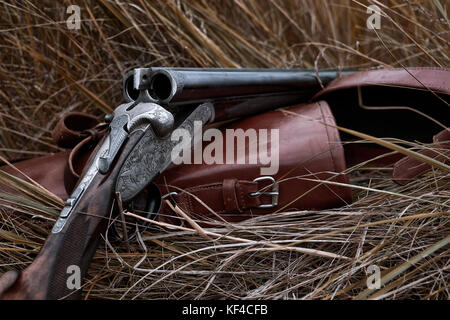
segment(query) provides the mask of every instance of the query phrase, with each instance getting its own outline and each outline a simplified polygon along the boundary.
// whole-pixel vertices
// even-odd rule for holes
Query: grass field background
[[[122,102],[122,76],[129,68],[152,66],[309,68],[361,68],[425,66],[430,67],[448,67],[450,59],[448,3],[442,0],[417,1],[285,0],[173,1],[112,1],[21,1],[0,1],[0,154],[3,160],[13,161],[60,151],[52,142],[50,132],[59,118],[68,111],[85,111],[100,116],[111,111]],[[253,241],[249,244],[224,238],[214,245],[197,233],[154,227],[143,234],[142,242],[133,243],[130,253],[125,246],[102,245],[94,258],[85,288],[85,298],[126,299],[178,298],[205,299],[210,298],[289,299],[293,298],[324,299],[376,298],[397,299],[406,298],[449,299],[449,236],[448,211],[450,200],[448,172],[435,171],[404,187],[397,186],[390,180],[391,168],[355,170],[351,172],[352,182],[363,188],[354,190],[355,203],[341,209],[316,212],[282,213],[250,220],[237,226],[227,226],[213,231]],[[2,182],[21,190],[21,199],[2,194],[0,233],[0,272],[24,268],[36,255],[51,228],[60,203],[48,194],[29,195],[31,186],[1,176]],[[331,253],[350,259],[328,258],[285,248],[270,251],[258,242],[261,238],[280,244],[295,240],[297,248],[306,247]],[[381,267],[383,288],[371,291],[365,286],[366,270],[372,263]],[[69,30],[66,24],[68,6],[75,4],[81,8],[81,29]],[[381,8],[381,29],[367,29],[367,7],[373,3]]]

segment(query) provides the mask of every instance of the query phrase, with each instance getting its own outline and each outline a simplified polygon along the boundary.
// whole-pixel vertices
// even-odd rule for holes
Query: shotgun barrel
[[[189,104],[213,100],[236,98],[247,98],[258,95],[277,95],[292,94],[296,92],[303,94],[308,93],[312,95],[337,77],[357,71],[352,69],[340,70],[323,70],[319,71],[307,69],[238,69],[208,68],[204,69],[198,68],[147,68],[145,69],[134,69],[139,71],[140,78],[136,80],[133,73],[128,73],[124,79],[124,96],[126,101],[133,101],[137,99],[140,90],[145,90],[151,100],[162,105]]]
[[[152,68],[137,68],[127,73],[123,80],[123,92],[125,101],[130,102],[140,99],[159,104],[170,109],[186,106],[190,106],[208,101],[213,103],[215,110],[215,121],[221,121],[243,117],[273,109],[306,102],[325,86],[338,77],[358,71],[354,69],[336,70],[290,69],[259,69],[215,68],[184,68],[154,67]]]

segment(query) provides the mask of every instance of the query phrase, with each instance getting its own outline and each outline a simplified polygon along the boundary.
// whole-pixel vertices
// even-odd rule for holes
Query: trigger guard
[[[147,219],[155,220],[161,208],[162,199],[160,190],[154,183],[150,183],[150,184],[130,200],[125,202],[122,206],[129,211],[134,213]],[[118,223],[121,224],[121,220],[117,219],[111,226],[108,232],[108,239],[111,240],[124,240],[119,234],[116,224]],[[145,230],[151,223],[143,220],[131,218],[138,221],[141,232]],[[136,239],[136,232],[127,228],[128,236],[128,240],[132,241]],[[133,204],[136,205],[136,201],[146,201],[144,208],[133,208]]]

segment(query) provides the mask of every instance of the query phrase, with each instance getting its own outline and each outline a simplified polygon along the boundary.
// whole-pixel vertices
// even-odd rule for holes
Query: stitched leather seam
[[[337,168],[331,146],[329,146],[328,151],[329,151],[333,166],[334,170],[334,172],[337,172]],[[317,102],[318,105],[321,113],[322,115],[322,119],[326,122],[324,123],[328,123],[327,119],[324,114],[323,105],[322,106],[323,101],[321,101]],[[330,145],[330,139],[329,130],[328,126],[325,125],[325,130],[328,140],[328,145]]]
[[[239,196],[243,205],[243,207],[242,209],[238,201],[237,203],[238,210],[241,214],[242,210],[244,208],[246,208],[246,203],[244,198],[244,194],[240,184],[239,185],[239,181],[237,181],[235,185],[235,190],[237,189],[239,193]]]
[[[213,184],[211,185],[205,185],[190,187],[185,189],[186,191],[193,192],[202,190],[221,189],[222,187],[222,185],[220,184]]]
[[[200,206],[206,210],[206,216],[211,216],[212,214],[208,209],[204,207],[202,203],[201,203],[191,195],[187,193],[182,193],[183,197],[186,198],[187,205],[190,213],[195,213],[194,204],[193,200],[194,201],[200,205]],[[214,185],[209,185],[197,186],[189,188],[184,189],[191,193],[195,193],[196,191],[207,190],[217,190],[221,189],[221,185],[213,184]],[[212,208],[210,208],[218,214],[224,213],[227,211],[225,210],[221,210],[217,211],[216,209]]]

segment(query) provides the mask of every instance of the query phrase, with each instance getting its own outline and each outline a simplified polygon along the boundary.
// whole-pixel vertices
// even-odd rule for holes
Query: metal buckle
[[[271,195],[272,197],[272,202],[269,204],[262,204],[257,207],[260,208],[272,208],[278,205],[279,191],[279,187],[278,182],[276,182],[274,178],[270,176],[263,176],[254,179],[253,182],[257,182],[261,181],[266,180],[270,181],[272,184],[272,190],[270,191],[261,192],[259,191],[250,193],[249,195],[253,197],[255,196],[266,195]]]

